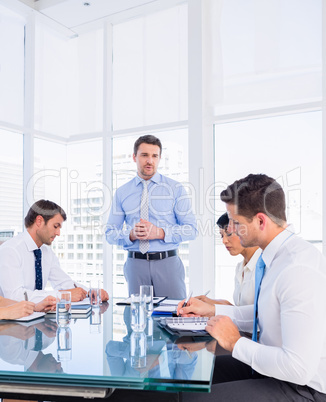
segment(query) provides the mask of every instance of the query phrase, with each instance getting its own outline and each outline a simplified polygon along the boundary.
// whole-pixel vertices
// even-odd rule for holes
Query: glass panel
[[[67,214],[67,221],[63,226],[60,237],[57,237],[53,243],[53,249],[60,258],[61,267],[76,281],[87,285],[92,276],[98,276],[102,279],[103,270],[102,253],[100,259],[92,253],[92,259],[87,253],[87,249],[95,248],[98,243],[103,244],[103,234],[101,217],[103,213],[103,205],[104,201],[102,179],[102,141],[98,140],[76,144],[64,145],[36,139],[35,144],[35,174],[34,199],[46,198],[52,200],[62,206]],[[76,258],[71,261],[72,255]],[[70,251],[75,250],[74,254]]]
[[[5,8],[0,5],[0,14],[1,18],[0,25],[0,85],[1,89],[0,94],[0,121],[22,125],[23,124],[24,104],[24,19]]]
[[[298,0],[280,1],[230,0],[222,4],[213,1],[210,15],[213,34],[212,46],[208,50],[213,72],[212,80],[215,84],[211,87],[214,92],[215,114],[219,114],[282,106],[300,102],[309,102],[321,99],[322,24],[322,1]]]
[[[122,23],[114,26],[113,31],[113,112],[114,130],[187,119],[187,6],[183,5],[168,10]]]
[[[299,114],[215,125],[215,161],[216,193],[218,199],[221,190],[236,180],[245,176],[250,173],[264,173],[278,180],[284,189],[287,201],[287,220],[294,225],[296,233],[315,244],[321,252],[322,244],[322,146],[321,121],[321,112],[313,112]],[[217,235],[216,257],[216,286],[218,298],[226,298],[232,302],[234,269],[241,257],[231,257],[221,242],[219,235]],[[225,204],[219,201],[216,205],[216,218],[226,211]]]
[[[180,182],[186,185],[188,182],[188,134],[187,130],[173,130],[168,132],[164,132],[154,133],[161,141],[163,149],[162,156],[158,170],[159,172]],[[128,137],[116,137],[113,141],[113,194],[117,188],[124,184],[135,176],[136,172],[136,166],[133,160],[133,147],[134,143],[139,136],[132,136]],[[126,252],[117,246],[113,246],[113,287],[115,296],[124,297],[128,295],[126,282],[121,267],[126,258]],[[179,255],[185,267],[186,277],[186,285],[188,288],[189,276],[189,242],[184,242],[179,249]]]
[[[204,342],[194,342],[191,336],[184,343],[177,344],[151,317],[147,319],[147,326],[144,332],[136,334],[130,330],[130,307],[115,306],[116,299],[109,303],[104,303],[86,316],[82,314],[73,314],[70,325],[58,327],[52,319],[47,318],[23,323],[29,331],[21,331],[22,324],[11,323],[9,329],[4,322],[1,329],[4,336],[0,336],[0,380],[5,383],[9,377],[11,382],[27,382],[31,384],[64,385],[75,386],[79,392],[85,392],[84,387],[143,389],[181,391],[188,390],[202,392],[209,392],[214,362],[214,354],[208,350],[215,350],[216,341],[206,337]],[[37,329],[37,336],[29,336]],[[69,396],[73,396],[73,391],[69,388]],[[87,394],[89,398],[93,397],[88,390]],[[116,340],[119,334],[124,336]]]
[[[77,110],[77,117],[76,127],[72,127],[73,133],[84,133],[101,131],[103,127],[103,28],[79,35],[74,41],[77,46],[77,68],[75,72],[77,80],[76,87],[73,95]]]
[[[102,217],[104,209],[107,208],[102,179],[102,140],[95,140],[76,144],[69,144],[67,147],[67,161],[68,183],[69,190],[67,199],[69,215],[67,221],[67,231],[68,235],[75,235],[72,244],[74,248],[78,262],[69,260],[69,262],[66,253],[62,261],[62,265],[71,277],[77,281],[88,286],[90,279],[95,276],[102,281],[103,275],[103,256],[98,257],[95,253],[89,253],[89,249],[95,249],[98,244],[102,244],[104,240],[103,233]]]
[[[0,202],[0,244],[9,238],[23,231],[23,135],[0,130],[0,189],[1,193]]]

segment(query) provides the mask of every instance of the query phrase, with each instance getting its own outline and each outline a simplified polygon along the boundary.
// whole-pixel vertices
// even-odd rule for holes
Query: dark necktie
[[[254,311],[254,320],[253,329],[252,340],[256,342],[257,342],[258,322],[258,301],[261,285],[265,270],[265,266],[266,266],[262,258],[261,254],[257,262],[255,270],[255,290]]]
[[[38,351],[42,350],[43,345],[42,338],[42,333],[39,329],[35,329],[35,340],[34,351]]]
[[[42,290],[42,265],[41,263],[42,253],[40,249],[36,249],[35,251],[34,249],[35,261],[35,289],[38,290]]]

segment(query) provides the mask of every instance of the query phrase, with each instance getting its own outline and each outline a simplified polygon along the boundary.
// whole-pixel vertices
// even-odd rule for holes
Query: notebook
[[[130,305],[131,303],[131,297],[129,297],[121,301],[116,303],[116,305]],[[167,298],[165,297],[159,297],[155,296],[154,298],[153,296],[153,304],[155,305],[160,303]]]
[[[89,298],[85,298],[84,300],[77,302],[72,302],[71,305],[71,314],[84,314],[84,315],[90,312],[92,307],[89,301]],[[48,315],[55,314],[56,314],[56,311],[51,311],[47,313]]]
[[[207,325],[208,317],[171,317],[165,318],[165,317],[160,319],[158,323],[160,326],[173,335],[184,336],[210,336],[205,329]]]

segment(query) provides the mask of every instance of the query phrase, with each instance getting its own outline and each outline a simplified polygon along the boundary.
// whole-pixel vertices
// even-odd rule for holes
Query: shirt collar
[[[286,240],[294,234],[294,229],[293,225],[289,225],[280,233],[269,243],[265,249],[262,254],[262,257],[266,265],[266,268],[270,266],[277,252],[281,247]]]
[[[157,184],[160,182],[161,182],[161,174],[157,172],[156,172],[152,178],[148,180],[151,182],[151,181]],[[143,181],[143,179],[139,177],[138,173],[135,178],[136,182],[136,186],[137,185]]]
[[[27,230],[23,233],[24,238],[28,251],[32,251],[36,249],[38,249],[38,247],[33,239]]]
[[[255,268],[259,257],[261,254],[261,250],[259,247],[252,256],[248,262],[248,263],[243,267],[246,268],[252,272]]]

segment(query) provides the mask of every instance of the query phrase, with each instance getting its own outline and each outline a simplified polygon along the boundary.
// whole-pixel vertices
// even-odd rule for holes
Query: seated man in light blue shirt
[[[191,202],[183,186],[178,182],[160,174],[157,170],[161,157],[162,147],[160,140],[151,134],[139,138],[134,145],[133,159],[137,166],[137,176],[116,191],[109,217],[106,232],[106,238],[109,243],[123,246],[128,252],[128,257],[124,267],[124,273],[128,284],[129,294],[139,293],[139,286],[144,284],[153,285],[154,295],[175,298],[184,298],[186,295],[184,266],[177,254],[178,247],[181,242],[194,239],[197,234],[196,221],[191,209]]]

